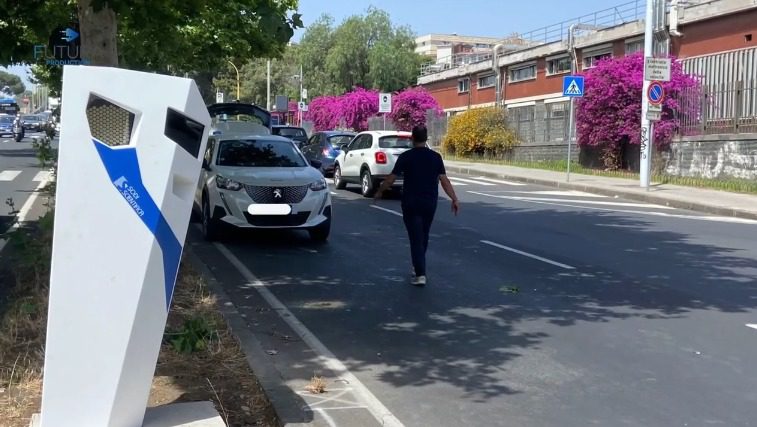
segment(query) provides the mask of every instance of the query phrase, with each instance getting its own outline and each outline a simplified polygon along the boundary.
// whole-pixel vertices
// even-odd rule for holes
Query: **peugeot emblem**
[[[278,189],[274,189],[273,194],[274,198],[279,199],[281,199],[283,196],[282,190],[277,188]]]

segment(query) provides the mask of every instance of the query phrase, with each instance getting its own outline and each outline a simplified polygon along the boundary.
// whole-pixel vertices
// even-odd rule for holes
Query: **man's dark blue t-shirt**
[[[444,164],[440,154],[426,147],[415,147],[401,154],[398,158],[392,173],[396,176],[400,176],[404,179],[403,188],[403,201],[415,200],[419,199],[433,201],[438,199],[439,176],[446,174]]]

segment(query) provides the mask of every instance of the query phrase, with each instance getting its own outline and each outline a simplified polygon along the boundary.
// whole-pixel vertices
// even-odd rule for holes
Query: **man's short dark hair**
[[[419,143],[427,141],[428,137],[428,133],[427,128],[423,125],[419,125],[412,128],[412,137],[413,141]]]

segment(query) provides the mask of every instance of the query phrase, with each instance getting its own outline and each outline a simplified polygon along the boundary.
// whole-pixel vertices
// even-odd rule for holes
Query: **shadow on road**
[[[433,281],[425,290],[407,286],[409,267],[405,234],[399,218],[369,212],[367,200],[339,200],[335,207],[335,220],[331,244],[315,245],[301,232],[237,232],[226,240],[227,246],[346,364],[351,371],[371,373],[380,382],[394,388],[446,385],[459,390],[462,399],[483,403],[497,396],[525,393],[540,383],[547,389],[571,382],[583,373],[569,366],[557,366],[555,359],[540,360],[536,365],[520,356],[530,349],[538,349],[562,328],[580,323],[604,323],[626,319],[676,319],[693,311],[746,312],[757,308],[757,261],[740,249],[696,243],[697,222],[691,233],[667,231],[654,219],[606,212],[505,207],[496,203],[465,203],[459,221],[446,212],[448,201],[441,202],[428,257]],[[563,247],[561,260],[578,268],[571,271],[537,263],[480,244],[495,226],[519,236],[542,235],[556,224],[567,232],[551,234],[552,246]],[[234,302],[244,302],[254,291],[241,278],[223,283]],[[521,249],[547,257],[559,253],[536,237],[531,247]],[[750,230],[744,225],[719,224],[706,226]],[[486,212],[487,220],[479,221],[480,212]],[[399,210],[396,201],[385,206]]]

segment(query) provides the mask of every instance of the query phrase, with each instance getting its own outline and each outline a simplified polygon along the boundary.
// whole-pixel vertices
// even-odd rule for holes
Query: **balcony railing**
[[[505,53],[510,53],[525,50],[538,46],[567,40],[570,27],[574,24],[583,24],[593,27],[597,30],[609,28],[636,21],[643,21],[646,13],[646,0],[632,0],[614,7],[602,10],[525,33],[516,33],[504,39],[503,42],[508,48]],[[465,53],[450,56],[425,63],[421,67],[421,77],[460,67],[466,65],[489,60],[493,57],[491,53],[473,55]],[[689,7],[702,2],[700,0],[690,0],[685,4]]]

